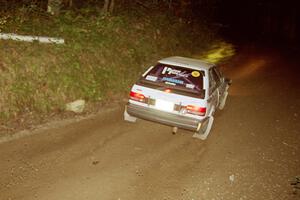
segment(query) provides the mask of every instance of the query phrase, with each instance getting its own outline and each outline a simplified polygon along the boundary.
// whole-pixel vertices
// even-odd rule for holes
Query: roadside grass
[[[75,12],[67,12],[58,17],[54,17],[39,13],[32,13],[27,10],[21,10],[16,13],[5,15],[2,19],[1,28],[3,32],[64,38],[66,42],[64,45],[33,43],[0,40],[0,120],[2,125],[9,121],[28,116],[34,117],[43,116],[64,111],[66,103],[79,99],[84,99],[91,105],[98,103],[106,103],[116,99],[122,100],[127,94],[131,85],[143,71],[157,60],[164,57],[173,55],[190,56],[195,52],[204,51],[215,41],[215,34],[204,24],[197,26],[180,22],[176,19],[162,13],[152,13],[148,15],[140,13],[120,14],[112,16],[104,15],[92,9],[87,9]]]

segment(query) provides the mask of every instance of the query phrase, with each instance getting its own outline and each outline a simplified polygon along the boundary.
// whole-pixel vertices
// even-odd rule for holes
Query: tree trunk
[[[109,9],[108,11],[110,1],[109,0],[105,0],[103,8],[103,12],[106,13],[109,11]]]
[[[68,6],[69,8],[73,7],[73,0],[69,0],[68,2]]]
[[[48,0],[47,11],[49,13],[53,15],[59,15],[62,4],[62,0]]]
[[[112,13],[114,8],[115,0],[110,0],[109,11],[111,13]]]
[[[170,11],[172,9],[172,5],[173,1],[171,0],[169,0],[168,7]]]
[[[103,8],[103,12],[106,13],[112,13],[115,5],[115,0],[105,0]]]

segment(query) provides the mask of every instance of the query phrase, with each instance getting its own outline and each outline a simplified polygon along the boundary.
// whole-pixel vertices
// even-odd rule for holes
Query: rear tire
[[[211,116],[209,118],[202,123],[199,131],[195,133],[194,133],[193,137],[198,139],[205,140],[206,140],[211,130],[213,124],[214,118],[215,117]]]

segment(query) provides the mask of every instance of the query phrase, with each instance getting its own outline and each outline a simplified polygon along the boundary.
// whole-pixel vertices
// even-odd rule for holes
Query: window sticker
[[[163,77],[162,81],[166,81],[169,82],[183,85],[184,83],[184,81],[172,78],[164,77]]]
[[[185,72],[187,71],[182,71],[177,69],[173,69],[170,67],[164,67],[163,71],[162,69],[162,74],[175,75],[180,76],[178,77],[183,77],[187,78],[189,75],[190,74]]]
[[[194,89],[195,85],[191,84],[186,84],[186,88]]]
[[[147,75],[145,79],[151,81],[157,81],[158,77],[149,75]]]
[[[200,72],[196,71],[194,71],[190,74],[194,77],[199,77],[200,76]]]
[[[176,86],[176,84],[174,83],[169,82],[165,82],[165,84],[172,85],[172,86]]]
[[[205,87],[204,86],[205,83],[203,77],[205,76],[205,72],[200,70],[194,69],[185,68],[183,67],[164,64],[159,63],[153,67],[143,78],[142,80],[148,81],[147,82],[147,84],[152,84],[148,82],[153,82],[155,86],[159,86],[163,87],[167,85],[168,86],[174,86],[174,89],[178,90],[183,89],[185,90],[183,91],[191,91],[199,93],[203,93]]]

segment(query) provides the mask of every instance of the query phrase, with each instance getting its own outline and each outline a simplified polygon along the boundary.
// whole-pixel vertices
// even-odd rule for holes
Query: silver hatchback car
[[[228,89],[231,83],[230,79],[225,78],[216,65],[196,59],[176,56],[165,58],[159,61],[155,66],[151,66],[131,88],[129,100],[125,107],[124,118],[126,121],[135,122],[137,118],[165,124],[173,127],[173,132],[176,133],[179,128],[186,129],[195,132],[194,137],[205,140],[210,132],[214,119],[213,115],[217,109],[223,110],[228,94]]]

